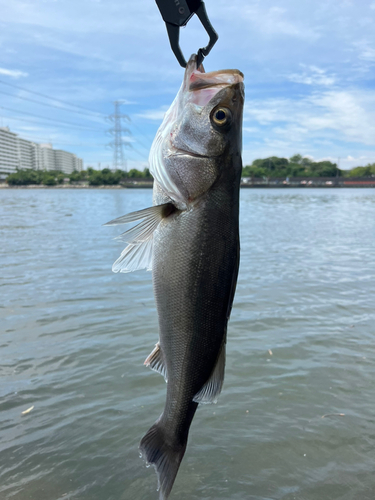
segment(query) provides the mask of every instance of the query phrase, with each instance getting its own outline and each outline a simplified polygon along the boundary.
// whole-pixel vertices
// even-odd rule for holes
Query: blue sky
[[[71,151],[83,158],[86,166],[103,167],[112,164],[112,152],[106,145],[111,139],[107,132],[111,125],[104,117],[112,113],[114,100],[125,100],[122,111],[129,115],[131,135],[126,138],[131,147],[125,150],[129,168],[144,168],[147,164],[148,150],[165,111],[172,101],[181,83],[183,72],[170,49],[165,27],[154,0],[0,0],[0,126],[7,126],[24,137],[40,142],[52,142],[54,147]],[[294,0],[206,0],[206,7],[212,23],[219,35],[219,40],[205,62],[206,71],[227,68],[238,68],[245,74],[246,100],[244,119],[243,150],[244,164],[272,155],[289,157],[297,152],[315,159],[340,160],[340,168],[346,168],[375,162],[375,0],[321,0],[305,2]],[[195,16],[181,33],[181,44],[186,57],[207,43],[207,35]]]

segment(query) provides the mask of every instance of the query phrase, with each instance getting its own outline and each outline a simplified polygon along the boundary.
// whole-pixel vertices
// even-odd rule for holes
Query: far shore
[[[88,186],[60,185],[51,186],[39,185],[7,186],[9,185],[0,184],[0,189],[12,190],[27,189],[38,189],[47,190],[51,189],[64,190],[70,189],[77,190],[93,190],[97,189],[102,190],[111,190],[115,189],[119,190],[124,189],[152,189],[154,185],[148,184],[131,186],[115,185]],[[314,189],[318,188],[325,189],[340,188],[338,189],[349,188],[375,188],[375,183],[372,185],[334,185],[332,186],[316,185],[305,186],[291,185],[258,184],[252,185],[242,183],[239,187],[246,189],[293,189],[297,188],[304,189]]]
[[[258,179],[252,182],[248,178],[244,178],[241,184],[241,188],[251,189],[268,188],[276,189],[301,188],[305,189],[312,188],[322,188],[326,189],[335,188],[375,188],[375,178],[354,179],[346,178],[334,178],[330,180],[319,178],[315,178],[308,180],[302,180],[293,178],[289,181],[277,179],[270,179],[268,182]],[[142,189],[146,188],[153,189],[153,182],[131,181],[133,182],[110,185],[89,185],[85,183],[69,184],[67,183],[50,186],[41,184],[23,185],[9,185],[6,183],[0,183],[0,189],[91,189]]]
[[[132,185],[101,185],[97,186],[83,185],[59,184],[51,186],[44,185],[40,184],[32,185],[12,185],[10,186],[5,183],[0,184],[0,189],[87,189],[123,189],[146,188],[153,188],[153,183],[147,183]]]

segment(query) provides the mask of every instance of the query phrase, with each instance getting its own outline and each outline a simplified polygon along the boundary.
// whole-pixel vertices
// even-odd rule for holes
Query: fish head
[[[242,116],[244,96],[243,74],[237,70],[225,70],[205,73],[203,67],[196,69],[196,56],[192,56],[187,66],[181,88],[165,117],[158,131],[150,152],[150,170],[160,188],[181,208],[185,207],[209,189],[223,173],[223,169],[240,168],[240,162],[224,161],[230,156],[240,156],[242,147]]]

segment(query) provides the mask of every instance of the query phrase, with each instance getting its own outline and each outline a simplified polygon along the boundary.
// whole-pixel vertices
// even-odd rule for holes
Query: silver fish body
[[[159,481],[160,500],[168,498],[186,448],[190,425],[199,403],[215,401],[222,388],[224,376],[226,333],[236,285],[239,263],[239,188],[242,168],[241,151],[242,145],[243,75],[235,70],[207,73],[195,70],[195,59],[191,57],[186,70],[183,85],[156,136],[150,155],[151,170],[154,176],[154,207],[134,215],[145,220],[122,237],[129,243],[113,270],[130,271],[127,261],[144,250],[145,257],[134,265],[141,267],[152,267],[154,291],[159,319],[159,342],[144,363],[164,375],[167,381],[167,396],[163,413],[142,439],[140,449],[144,458],[156,468]],[[113,224],[129,222],[129,215],[111,222]]]

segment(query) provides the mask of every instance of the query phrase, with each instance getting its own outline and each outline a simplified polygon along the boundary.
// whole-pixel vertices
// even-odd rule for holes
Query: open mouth
[[[189,97],[190,102],[200,106],[205,106],[209,103],[211,99],[215,97],[217,93],[226,88],[234,85],[243,82],[243,74],[237,70],[225,70],[208,73],[203,73],[196,70],[192,72],[188,81]]]
[[[233,84],[243,82],[244,77],[242,73],[238,70],[226,70],[216,71],[208,73],[203,73],[196,70],[191,74],[190,78],[189,91],[197,91],[201,90],[215,87],[224,88]]]

